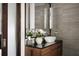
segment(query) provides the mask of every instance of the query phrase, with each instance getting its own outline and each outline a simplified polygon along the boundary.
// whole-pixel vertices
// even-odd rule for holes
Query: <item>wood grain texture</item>
[[[62,42],[61,42],[54,44],[45,48],[40,48],[42,49],[38,48],[26,47],[26,48],[25,51],[26,49],[26,54],[24,55],[29,56],[61,56],[62,54]]]
[[[2,5],[2,42],[1,40],[2,47],[1,45],[2,49],[2,54],[3,56],[7,56],[8,55],[7,51],[8,45],[7,46],[8,41],[7,37],[8,39],[8,29],[7,31],[8,27],[8,4],[7,3],[3,3]],[[4,40],[3,39],[7,39],[6,40],[6,47],[3,46],[3,44]]]

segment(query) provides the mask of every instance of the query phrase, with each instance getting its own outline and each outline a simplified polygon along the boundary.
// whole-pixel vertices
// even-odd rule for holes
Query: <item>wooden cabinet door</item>
[[[59,54],[57,54],[58,56],[62,56],[62,48],[60,47],[57,49],[57,53]]]
[[[41,52],[40,53],[40,49],[33,48],[27,47],[25,49],[25,55],[28,56],[40,56]]]
[[[29,47],[31,48],[27,47],[26,51],[28,51],[26,53],[31,56],[61,56],[62,54],[62,48],[61,43],[57,43],[57,44],[52,45],[45,48],[40,49],[36,48]]]
[[[51,56],[57,56],[57,49],[53,49],[55,50],[51,50]]]
[[[31,48],[27,47],[25,49],[25,56],[31,56]]]
[[[32,56],[40,56],[41,54],[41,49],[37,49],[33,48],[31,52],[32,54]]]

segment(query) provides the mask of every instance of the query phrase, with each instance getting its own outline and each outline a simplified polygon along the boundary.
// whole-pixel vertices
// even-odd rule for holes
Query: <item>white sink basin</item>
[[[46,42],[55,42],[56,38],[55,36],[46,36],[45,39]]]

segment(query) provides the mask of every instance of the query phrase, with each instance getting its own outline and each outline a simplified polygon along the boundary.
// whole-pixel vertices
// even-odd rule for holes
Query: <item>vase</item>
[[[41,37],[37,37],[36,40],[37,45],[38,44],[42,44],[43,40],[43,38]]]
[[[28,36],[28,43],[27,41],[28,45],[32,45],[31,36]]]
[[[32,44],[36,43],[35,42],[35,40],[34,42],[35,38],[31,38]]]

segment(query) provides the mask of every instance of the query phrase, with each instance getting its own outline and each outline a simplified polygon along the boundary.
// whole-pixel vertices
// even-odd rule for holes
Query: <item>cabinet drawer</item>
[[[58,52],[57,54],[57,50],[51,50],[50,48],[50,51],[42,52],[42,54],[40,55],[45,56],[57,56]]]
[[[60,47],[62,45],[60,44],[56,44],[49,47],[52,49],[56,49]]]

